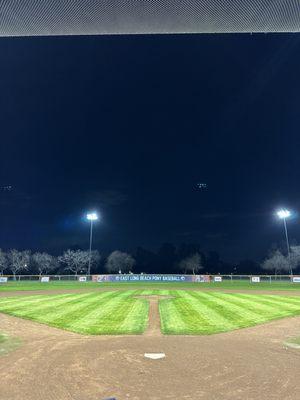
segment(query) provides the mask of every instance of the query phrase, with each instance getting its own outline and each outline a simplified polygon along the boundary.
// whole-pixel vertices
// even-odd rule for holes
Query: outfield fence
[[[144,282],[179,282],[210,283],[229,282],[233,284],[236,282],[266,283],[279,283],[281,282],[300,283],[300,276],[292,275],[214,275],[202,274],[204,275],[156,274],[112,274],[108,275],[95,274],[91,275],[14,275],[0,275],[0,283],[12,282],[13,281],[44,282],[46,283],[51,281],[62,282],[72,281],[91,282]]]

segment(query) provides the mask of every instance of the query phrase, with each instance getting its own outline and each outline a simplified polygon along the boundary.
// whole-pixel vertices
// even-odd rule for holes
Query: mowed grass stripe
[[[242,298],[240,294],[230,294],[223,296],[223,293],[212,293],[211,295],[218,298],[218,301],[222,303],[231,308],[231,312],[239,317],[237,320],[237,324],[236,328],[239,328],[251,326],[273,320],[274,319],[287,316],[294,315],[290,309],[284,309],[281,305],[275,304],[268,305],[261,304],[264,300],[259,298],[263,296],[258,296],[252,295],[247,302]]]
[[[126,300],[121,298],[112,305],[108,313],[107,311],[101,318],[101,324],[106,327],[110,329],[110,333],[125,333],[120,327],[124,322],[132,307],[134,303],[138,303],[142,299],[136,299],[128,296]],[[135,315],[131,314],[131,321],[135,320]],[[148,317],[146,309],[146,318]],[[114,328],[109,328],[111,325]],[[134,327],[130,328],[133,329]]]
[[[125,328],[120,326],[125,322],[129,332],[142,333],[147,319],[147,307],[136,306],[135,310],[139,312],[137,316],[132,310],[132,305],[136,300],[132,298],[132,294],[136,291],[120,291],[118,292],[111,292],[75,294],[68,294],[63,297],[60,295],[47,296],[47,300],[41,295],[41,308],[37,301],[27,303],[24,307],[23,300],[27,301],[27,297],[18,297],[14,303],[7,307],[0,302],[0,311],[24,318],[48,324],[49,325],[81,333],[96,334],[126,333]],[[142,319],[142,323],[136,324],[138,319]],[[130,318],[133,320],[130,324]]]
[[[175,313],[162,316],[166,323],[164,324],[168,326],[168,333],[174,333],[176,325],[178,327],[177,321],[178,317],[184,324],[180,333],[184,334],[188,334],[192,332],[196,332],[203,333],[214,331],[215,327],[214,323],[209,316],[206,308],[206,314],[203,309],[206,305],[199,303],[199,309],[197,310],[193,304],[189,295],[187,291],[183,291],[179,293],[176,292],[177,297],[173,300],[170,301],[174,303],[173,304]],[[163,306],[160,310],[163,314],[166,310]],[[201,306],[203,308],[201,313]]]
[[[265,304],[268,302],[264,302],[264,300],[263,296],[253,296],[253,298],[249,299],[243,297],[243,294],[234,294],[232,297],[232,294],[229,294],[229,301],[234,302],[239,302],[243,307],[251,309],[251,308],[254,309],[256,313],[261,315],[265,317],[265,316],[278,315],[286,315],[289,311],[293,311],[290,309],[288,310],[284,308],[284,306],[273,303],[271,305]]]
[[[248,301],[242,298],[240,294],[226,294],[224,298],[223,293],[213,293],[212,295],[219,298],[219,301],[230,304],[233,310],[241,315],[240,323],[238,327],[242,327],[251,326],[256,324],[261,323],[274,319],[287,316],[299,314],[297,310],[288,309],[284,308],[280,305],[274,303],[274,305],[270,306],[265,306],[261,303],[265,300],[259,298],[264,296],[250,296]],[[243,312],[246,319],[243,321]]]
[[[201,293],[197,297],[192,294],[194,293],[186,292],[183,297],[190,306],[192,310],[192,316],[194,312],[200,315],[202,319],[208,320],[208,325],[214,327],[218,327],[222,326],[226,330],[233,329],[235,326],[235,324],[231,322],[227,317],[226,319],[226,313],[224,313],[224,307],[220,310],[215,302],[211,296],[207,296],[205,293]]]
[[[57,300],[62,299],[62,302],[64,302],[66,298],[74,296],[71,294],[62,294],[60,295],[37,295],[22,297],[20,296],[16,297],[0,298],[0,307],[2,308],[7,307],[8,309],[11,305],[13,306],[16,304],[18,307],[18,309],[23,308],[25,308],[29,306],[37,304],[41,306],[43,303],[47,303],[50,299],[55,297]],[[22,303],[20,303],[20,298],[22,298]]]
[[[73,294],[66,296],[68,297],[61,298],[57,298],[56,295],[50,296],[48,297],[46,301],[43,301],[26,304],[27,308],[29,307],[33,310],[38,309],[41,313],[42,311],[46,313],[47,313],[49,309],[51,313],[55,305],[56,309],[72,306],[72,304],[76,302],[83,301],[90,296],[91,296],[91,293],[84,293],[82,294],[75,295]],[[23,309],[25,307],[21,306],[17,308],[19,309]]]
[[[258,299],[261,303],[262,299],[264,303],[267,304],[277,305],[283,308],[290,309],[300,309],[300,297],[298,298],[294,298],[278,296],[262,295],[264,296],[257,296],[256,295],[257,299],[253,299],[253,301],[257,301]],[[247,299],[251,299],[251,296],[250,296],[246,294],[240,294],[240,296]]]
[[[42,300],[40,303],[35,301],[34,303],[30,302],[31,303],[22,304],[18,303],[13,305],[12,304],[8,307],[2,307],[2,304],[0,302],[0,311],[11,313],[26,318],[30,318],[36,314],[41,315],[45,315],[49,311],[53,311],[54,303],[58,313],[60,307],[65,309],[70,306],[75,302],[81,301],[90,294],[82,294],[78,296],[70,295],[66,297],[57,299],[56,296],[52,296],[48,297],[46,301]]]
[[[268,314],[266,310],[263,311],[256,309],[254,304],[243,302],[238,298],[233,297],[229,294],[224,298],[221,293],[213,293],[212,296],[214,296],[217,302],[227,308],[230,314],[237,316],[236,321],[236,328],[243,327],[251,326],[254,324],[262,323],[266,321],[266,318]]]
[[[96,306],[97,307],[101,307],[102,304],[106,304],[109,298],[114,297],[112,293],[108,292],[99,296],[99,294],[95,295],[91,294],[85,298],[75,299],[70,303],[66,304],[65,308],[63,304],[56,308],[55,302],[52,306],[51,311],[43,314],[43,320],[47,321],[53,325],[58,326],[62,325],[67,328],[68,324],[78,320],[82,315],[86,315],[90,310],[94,310]]]
[[[186,323],[182,318],[180,311],[176,306],[175,300],[171,299],[165,299],[159,301],[159,312],[161,320],[161,329],[162,333],[167,334],[183,334],[189,332],[185,332],[190,329],[189,328]]]
[[[119,333],[132,333],[139,334],[144,332],[147,326],[148,322],[149,306],[149,302],[144,299],[138,299],[133,303],[124,320],[119,328]]]
[[[223,300],[214,295],[214,293],[202,293],[202,297],[198,300],[202,301],[202,298],[206,298],[209,305],[219,311],[217,312],[229,321],[232,326],[232,329],[236,329],[237,327],[246,325],[250,323],[255,319],[257,319],[257,314],[251,310],[248,310],[244,307],[240,305],[236,305],[229,302]],[[200,298],[196,293],[193,294],[196,298]],[[222,331],[227,331],[224,324]],[[219,324],[218,330],[221,329]]]
[[[70,295],[66,298],[64,304],[61,299],[56,299],[56,296],[52,296],[46,300],[48,300],[47,307],[43,302],[40,308],[38,304],[31,304],[29,308],[25,309],[21,306],[20,308],[4,310],[2,308],[0,304],[0,310],[12,315],[18,316],[24,318],[34,320],[39,322],[46,323],[53,326],[60,327],[64,327],[64,324],[67,323],[67,315],[69,314],[72,321],[77,316],[74,312],[75,309],[84,307],[85,301],[90,297],[94,295],[90,293],[83,294],[76,294]],[[99,302],[99,299],[95,298],[95,302]]]
[[[85,332],[89,333],[94,334],[103,330],[106,332],[110,332],[114,330],[114,325],[119,325],[126,314],[126,308],[124,311],[123,307],[128,307],[128,302],[133,300],[128,293],[124,292],[110,292],[111,296],[104,302],[97,304],[97,307],[92,308],[86,312],[80,317],[78,317],[67,325],[68,328],[72,330]],[[109,319],[109,323],[111,323],[112,329],[110,329],[109,324],[107,324],[107,318]],[[115,321],[113,320],[115,315]]]
[[[233,293],[174,290],[136,290],[128,290],[81,293],[23,297],[0,299],[0,311],[57,327],[80,333],[89,334],[138,334],[144,332],[148,322],[149,302],[137,296],[171,296],[171,299],[159,299],[159,310],[161,318],[161,329],[164,334],[212,334],[250,326],[287,316],[300,314],[300,298],[282,296]]]

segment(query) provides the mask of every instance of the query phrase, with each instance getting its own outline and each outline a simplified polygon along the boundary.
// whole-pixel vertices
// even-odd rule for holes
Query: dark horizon
[[[95,209],[101,214],[101,220],[95,225],[94,245],[102,254],[117,249],[133,252],[139,246],[154,250],[164,243],[199,243],[203,252],[217,251],[225,261],[235,262],[242,259],[262,260],[274,243],[280,244],[285,239],[282,224],[273,213],[280,207],[289,207],[294,213],[288,224],[291,242],[296,242],[300,236],[300,230],[297,218],[299,199],[299,95],[298,72],[300,68],[299,37],[292,34],[263,35],[212,35],[20,38],[0,39],[1,65],[0,96],[1,114],[0,187],[0,248],[27,248],[58,253],[73,246],[88,247],[89,225],[83,218],[86,212]]]

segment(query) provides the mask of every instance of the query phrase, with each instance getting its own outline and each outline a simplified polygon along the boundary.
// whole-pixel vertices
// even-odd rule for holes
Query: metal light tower
[[[285,233],[286,241],[288,256],[289,263],[290,269],[290,274],[292,275],[293,273],[291,263],[290,250],[288,234],[287,227],[286,219],[290,217],[291,216],[291,212],[289,210],[285,209],[281,209],[277,211],[277,215],[279,218],[283,220],[284,228]]]
[[[86,215],[87,220],[90,221],[90,236],[89,253],[89,259],[88,270],[88,274],[86,275],[90,276],[91,264],[91,258],[92,244],[93,226],[93,222],[97,220],[98,220],[98,216],[96,212],[91,212]]]

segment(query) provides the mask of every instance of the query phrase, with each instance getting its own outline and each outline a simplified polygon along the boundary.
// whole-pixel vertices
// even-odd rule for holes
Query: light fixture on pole
[[[288,234],[287,227],[286,219],[290,217],[291,216],[291,212],[289,210],[285,209],[281,209],[277,211],[277,215],[279,218],[283,220],[284,225],[284,229],[285,233],[286,241],[288,256],[290,271],[291,276],[293,273],[291,263],[290,250]]]
[[[89,253],[89,258],[88,271],[87,275],[90,276],[91,264],[91,258],[92,244],[93,226],[93,222],[97,220],[98,220],[98,216],[96,212],[91,212],[86,215],[87,220],[90,221],[90,236]]]

